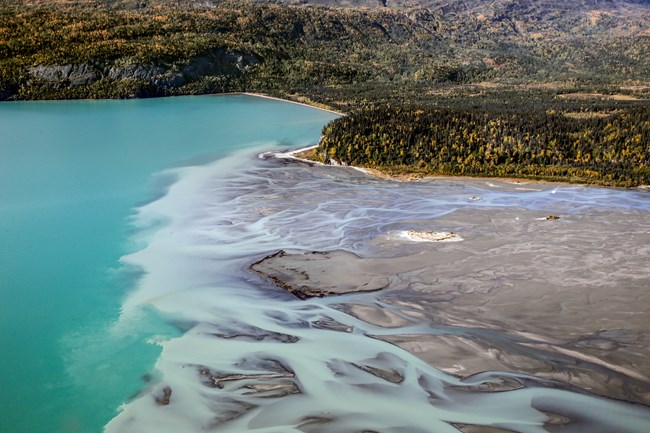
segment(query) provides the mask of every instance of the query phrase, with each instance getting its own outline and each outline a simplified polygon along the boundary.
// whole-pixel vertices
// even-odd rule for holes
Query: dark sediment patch
[[[340,250],[327,252],[314,251],[310,252],[288,252],[281,250],[252,264],[250,268],[262,276],[271,280],[278,286],[300,299],[338,295],[362,292],[371,292],[383,289],[389,285],[389,278],[375,271],[370,259],[363,259],[352,253]]]
[[[154,398],[157,404],[161,406],[166,406],[170,404],[171,396],[172,394],[172,390],[170,386],[166,386],[163,388],[159,391],[160,392],[154,393]]]
[[[290,344],[296,342],[300,339],[293,335],[265,330],[258,327],[242,323],[237,322],[215,325],[211,325],[215,327],[215,332],[209,332],[208,334],[218,338],[227,339],[237,339],[247,341],[271,341]]]
[[[507,430],[491,426],[485,426],[465,424],[452,424],[456,427],[463,433],[512,433],[512,430]]]
[[[208,388],[225,389],[229,384],[236,389],[242,389],[245,394],[254,394],[261,397],[278,397],[301,392],[295,380],[295,373],[278,361],[266,359],[253,359],[234,367],[242,371],[232,372],[218,371],[204,365],[196,365],[201,383]]]

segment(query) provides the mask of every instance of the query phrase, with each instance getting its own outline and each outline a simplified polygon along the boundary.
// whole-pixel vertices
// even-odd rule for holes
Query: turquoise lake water
[[[117,333],[113,328],[123,300],[139,276],[137,269],[129,269],[120,264],[120,257],[143,247],[134,243],[129,219],[135,208],[163,194],[171,179],[155,174],[173,167],[208,163],[245,148],[267,149],[316,143],[323,125],[334,118],[333,114],[299,105],[242,95],[115,101],[26,102],[0,104],[0,320],[0,341],[4,350],[0,360],[0,433],[53,433],[98,432],[117,412],[119,406],[143,388],[161,348],[146,341],[153,335],[172,337],[180,332],[154,313],[144,314],[128,333]]]

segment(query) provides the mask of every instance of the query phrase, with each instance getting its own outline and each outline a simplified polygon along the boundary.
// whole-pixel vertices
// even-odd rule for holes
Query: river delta
[[[0,420],[0,426],[16,433],[34,431],[24,418],[55,416],[44,423],[58,433],[75,431],[138,432],[483,432],[647,432],[650,428],[649,300],[650,280],[650,197],[646,188],[616,189],[484,179],[439,178],[408,183],[377,178],[349,167],[320,166],[282,158],[258,157],[266,151],[299,147],[317,142],[319,129],[335,115],[291,104],[240,96],[151,101],[75,102],[72,110],[92,129],[84,111],[98,122],[112,112],[113,128],[109,140],[93,144],[91,131],[73,135],[62,126],[52,126],[68,144],[81,137],[70,154],[103,151],[93,164],[110,164],[98,179],[97,170],[66,177],[31,202],[20,201],[30,183],[10,183],[1,214],[6,228],[1,258],[12,267],[0,274],[13,317],[3,325],[3,340],[15,347],[13,359],[4,359],[2,386],[15,391],[11,417]],[[130,170],[128,154],[158,129],[157,142],[140,152],[146,171]],[[28,118],[62,119],[46,105],[20,104]],[[294,296],[278,283],[290,278],[314,296]],[[148,119],[128,127],[121,103]],[[432,241],[414,232],[455,234],[454,242]],[[34,162],[32,153],[11,147],[15,161]],[[68,230],[53,238],[51,227],[33,232],[48,220]],[[52,143],[52,131],[24,144]],[[82,179],[89,188],[61,196]],[[170,150],[191,142],[201,146],[179,153]],[[37,258],[53,261],[51,266],[33,267]],[[31,314],[36,327],[17,326]],[[250,132],[251,115],[264,133]],[[24,343],[38,338],[44,343],[38,349]],[[119,156],[106,150],[121,142]],[[68,167],[64,157],[53,166]],[[223,106],[210,112],[214,100]],[[182,131],[198,134],[184,139]],[[33,269],[42,277],[36,285]]]

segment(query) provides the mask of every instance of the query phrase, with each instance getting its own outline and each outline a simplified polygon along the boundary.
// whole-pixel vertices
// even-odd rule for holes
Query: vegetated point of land
[[[402,174],[406,173],[447,175],[505,177],[619,186],[634,186],[650,183],[650,106],[618,111],[609,115],[574,118],[561,113],[536,111],[520,113],[467,109],[434,109],[383,107],[375,107],[357,112],[335,120],[325,127],[322,140],[312,155],[321,162],[377,168],[384,172]]]

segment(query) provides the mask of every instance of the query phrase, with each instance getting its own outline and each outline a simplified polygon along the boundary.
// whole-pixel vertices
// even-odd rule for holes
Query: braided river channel
[[[321,128],[337,115],[310,107],[245,95],[119,101],[11,102],[0,105],[0,361],[0,433],[192,433],[197,432],[334,433],[500,433],[505,432],[648,433],[650,426],[650,194],[646,188],[612,189],[508,180],[443,178],[404,182],[376,178],[353,168],[313,165],[276,153],[317,143]],[[291,277],[323,296],[295,296],[288,290]],[[452,233],[454,238],[431,242],[412,234]]]

